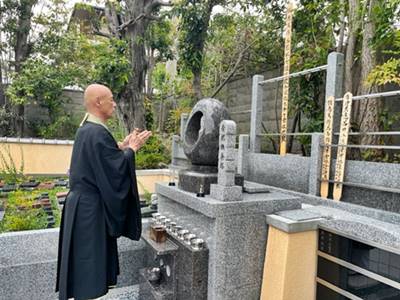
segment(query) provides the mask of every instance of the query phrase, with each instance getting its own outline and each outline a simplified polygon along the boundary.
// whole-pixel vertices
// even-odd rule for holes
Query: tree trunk
[[[145,120],[144,95],[146,71],[147,71],[147,62],[145,50],[144,39],[145,34],[148,24],[148,19],[142,18],[133,25],[128,28],[127,35],[130,41],[132,75],[132,80],[130,81],[131,99],[125,99],[131,102],[130,106],[133,110],[131,115],[131,119],[129,123],[129,130],[136,128],[140,128],[144,129],[146,127]],[[144,13],[146,0],[127,1],[128,6],[127,12],[129,12],[129,19],[135,19],[139,17],[139,15]]]
[[[195,51],[201,54],[201,60],[203,60],[203,56],[205,41],[207,37],[207,33],[210,19],[213,7],[218,4],[219,1],[209,0],[206,4],[202,17],[202,30],[198,32],[198,38],[196,42],[193,46]],[[202,78],[202,69],[203,61],[199,64],[194,66],[193,65],[191,70],[193,75],[193,87],[194,93],[196,100],[200,100],[203,97],[202,92],[201,84]]]
[[[118,106],[119,114],[122,118],[124,124],[129,132],[136,128],[146,128],[145,117],[144,96],[146,85],[146,76],[148,69],[148,60],[145,49],[145,34],[150,21],[156,18],[151,14],[161,6],[170,6],[170,3],[156,0],[125,0],[124,21],[118,17],[116,9],[112,1],[107,1],[105,14],[108,22],[110,31],[115,38],[125,39],[129,41],[130,51],[130,60],[132,68],[132,76],[124,90],[120,95]]]
[[[0,54],[0,105],[2,108],[5,104],[5,88],[3,84],[3,74],[2,72],[3,64],[1,56],[1,51]]]
[[[201,70],[197,70],[199,71],[193,72],[194,77],[193,80],[193,89],[196,100],[198,100],[202,99],[201,78],[202,80]]]
[[[33,6],[37,3],[37,0],[29,0],[21,2],[19,9],[19,18],[17,22],[17,28],[16,32],[14,49],[15,63],[14,65],[16,74],[20,72],[22,67],[22,63],[25,61],[29,54],[28,38],[31,28],[31,18],[33,13],[32,10]],[[22,104],[16,106],[17,112],[17,116],[15,124],[17,136],[23,136],[24,132],[24,105]]]
[[[346,25],[345,16],[345,0],[340,0],[340,10],[341,8],[340,15],[340,23],[339,39],[336,52],[343,53],[343,49],[344,35]]]
[[[349,0],[349,29],[347,45],[346,49],[345,70],[344,93],[349,92],[353,92],[353,72],[354,58],[357,39],[359,28],[359,20],[358,13],[360,4],[358,0]]]
[[[153,88],[152,75],[156,64],[156,60],[154,52],[154,50],[150,49],[148,51],[148,62],[147,75],[146,94],[150,99],[152,99],[153,93]]]
[[[376,86],[371,86],[367,85],[366,80],[370,72],[376,65],[376,54],[371,45],[371,42],[374,36],[375,30],[375,26],[372,15],[374,8],[377,4],[377,0],[368,0],[369,4],[367,8],[367,14],[365,18],[363,29],[363,36],[361,58],[361,75],[358,94],[361,95],[377,92]],[[361,132],[373,132],[379,131],[379,116],[381,104],[381,101],[374,99],[362,100],[359,104],[359,114],[357,120]],[[376,136],[362,136],[361,140],[361,144],[377,144],[378,140]]]

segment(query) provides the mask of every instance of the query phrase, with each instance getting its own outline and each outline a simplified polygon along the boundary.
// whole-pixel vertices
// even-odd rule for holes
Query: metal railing
[[[368,94],[364,95],[354,96],[352,98],[353,101],[371,99],[381,99],[387,97],[400,96],[400,90],[396,90],[396,91],[383,92],[379,93]],[[336,98],[335,101],[338,102],[343,101],[343,98]]]
[[[365,189],[373,190],[378,191],[388,192],[393,193],[400,194],[400,189],[398,188],[394,188],[381,186],[370,184],[364,184],[345,181],[326,180],[326,181],[319,179],[320,182],[326,182],[336,184],[341,184],[346,186],[357,187]]]
[[[265,80],[264,80],[258,83],[261,85],[262,85],[275,82],[282,81],[287,78],[293,78],[306,75],[313,73],[319,72],[327,69],[328,65],[323,65],[317,67],[304,70],[298,72],[292,73],[288,76],[281,76]]]

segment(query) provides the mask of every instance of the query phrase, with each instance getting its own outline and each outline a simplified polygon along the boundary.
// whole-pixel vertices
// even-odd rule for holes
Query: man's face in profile
[[[115,109],[116,105],[115,101],[114,101],[112,93],[109,90],[105,95],[100,98],[100,108],[99,106],[100,111],[103,115],[105,119],[107,119],[111,118]]]

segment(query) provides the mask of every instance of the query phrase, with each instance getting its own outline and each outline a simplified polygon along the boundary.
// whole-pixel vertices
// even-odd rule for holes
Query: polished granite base
[[[179,181],[178,186],[181,190],[193,193],[202,193],[206,195],[210,194],[210,184],[216,184],[218,180],[218,174],[213,168],[207,169],[198,169],[193,167],[191,169],[181,170],[179,173]],[[244,178],[239,174],[235,174],[235,184],[242,187],[244,183]]]

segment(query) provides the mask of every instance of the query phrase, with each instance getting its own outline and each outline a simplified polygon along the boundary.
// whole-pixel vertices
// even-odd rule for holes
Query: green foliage
[[[138,185],[140,186],[143,191],[143,195],[142,196],[144,200],[145,200],[148,205],[151,203],[151,195],[152,195],[145,187],[140,181],[137,181]]]
[[[48,109],[51,120],[58,113],[60,112],[62,103],[66,101],[62,94],[64,87],[72,82],[71,74],[72,70],[59,66],[47,63],[44,59],[38,58],[36,59],[29,59],[24,65],[23,71],[15,75],[13,81],[7,91],[10,100],[15,104],[24,104],[22,105],[38,103],[39,105]]]
[[[94,49],[97,55],[91,59],[94,66],[94,71],[91,75],[91,80],[108,86],[112,90],[115,95],[115,99],[118,101],[121,93],[130,79],[131,75],[131,70],[132,68],[128,58],[128,44],[125,40],[110,39],[112,40],[100,42]]]
[[[146,41],[150,49],[157,50],[158,54],[157,60],[158,62],[162,61],[171,60],[174,58],[174,55],[171,48],[172,42],[173,44],[172,38],[173,38],[171,34],[172,30],[172,22],[165,17],[157,22],[153,22],[150,24],[146,33]]]
[[[146,127],[150,130],[154,129],[154,120],[153,105],[152,101],[147,97],[145,97],[144,101],[145,113],[145,117]]]
[[[400,85],[400,59],[396,59],[392,57],[387,61],[381,65],[379,65],[372,70],[367,79],[368,84],[372,85],[376,84],[381,86],[392,83],[395,84]]]
[[[275,69],[281,65],[283,55],[282,51],[283,43],[280,25],[280,21],[275,20],[269,11],[263,11],[259,14],[246,13],[233,11],[221,13],[214,15],[210,23],[204,57],[203,72],[203,89],[207,95],[210,95],[225,79],[232,70],[240,57],[241,59],[232,79],[237,78],[249,77],[254,74],[266,72],[265,70]]]
[[[377,25],[371,46],[379,53],[381,53],[380,57],[384,59],[372,70],[367,79],[367,83],[370,85],[376,85],[383,86],[387,84],[393,84],[400,85],[400,30],[392,25],[398,21],[398,16],[400,12],[400,0],[390,0],[388,1],[378,1],[376,6],[374,7],[373,16],[374,20]]]
[[[182,65],[195,72],[201,70],[203,63],[203,51],[204,41],[207,35],[208,22],[213,5],[213,1],[207,0],[208,1],[190,0],[182,0],[176,7],[176,13],[181,17],[181,21],[179,28],[180,33],[179,38],[180,60]]]
[[[122,125],[121,126],[120,122],[116,116],[115,116],[107,121],[107,126],[111,132],[113,136],[116,141],[123,141],[126,135],[126,131]]]
[[[11,154],[10,145],[2,144],[0,148],[0,177],[4,182],[8,184],[13,183],[18,183],[24,180],[24,161],[22,148],[20,146],[21,163],[18,168]]]
[[[379,119],[381,128],[385,131],[389,131],[393,130],[394,125],[396,125],[400,120],[400,113],[391,113],[388,109],[384,109],[380,114]]]
[[[150,169],[163,168],[169,163],[170,159],[170,154],[167,148],[163,144],[159,136],[153,134],[149,139],[138,152],[136,156],[136,169]]]
[[[177,107],[175,109],[171,109],[169,113],[168,119],[166,123],[166,131],[171,134],[179,134],[180,132],[181,116],[183,113],[190,113],[192,108],[192,103],[191,99],[182,99],[179,103]]]
[[[12,125],[16,117],[14,112],[11,110],[9,105],[5,105],[2,107],[0,107],[0,136],[13,136],[14,134],[13,126]]]
[[[76,117],[69,114],[61,115],[48,125],[48,122],[42,121],[38,123],[29,123],[28,125],[33,132],[34,132],[35,136],[41,137],[47,139],[73,139],[81,121],[81,118]]]
[[[31,208],[35,198],[44,192],[48,192],[51,201],[53,213],[55,220],[55,227],[59,227],[61,217],[56,198],[55,193],[66,190],[63,188],[56,188],[51,190],[36,190],[32,192],[28,191],[17,191],[9,193],[7,201],[6,210],[4,218],[0,223],[0,232],[6,232],[26,230],[45,229],[47,226],[47,215],[42,208]]]

